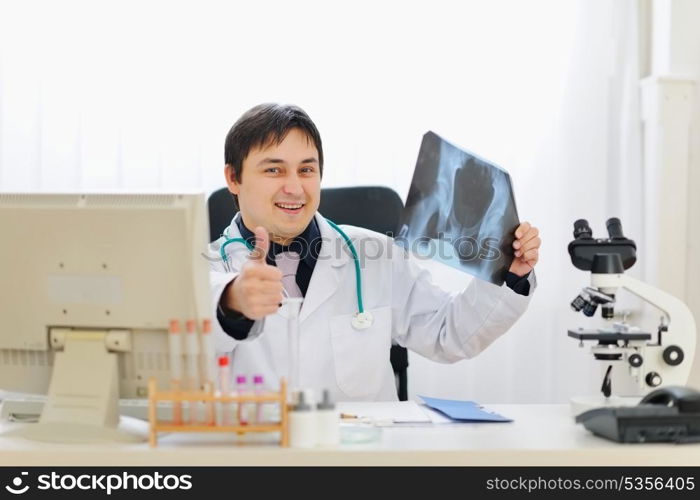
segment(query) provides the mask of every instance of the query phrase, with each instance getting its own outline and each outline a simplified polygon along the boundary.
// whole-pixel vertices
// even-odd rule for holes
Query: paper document
[[[499,414],[487,410],[477,403],[473,401],[465,401],[441,399],[419,396],[425,403],[429,407],[443,414],[448,417],[453,421],[464,422],[512,422],[512,420]]]
[[[343,417],[343,421],[352,424],[353,420],[360,421],[367,421],[380,424],[431,423],[431,419],[421,408],[415,401],[398,401],[394,402],[342,402],[337,404],[337,408]]]

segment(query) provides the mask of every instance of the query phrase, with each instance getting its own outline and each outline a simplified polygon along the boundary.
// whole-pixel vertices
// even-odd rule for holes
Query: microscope
[[[594,239],[589,223],[583,218],[574,223],[574,240],[569,243],[568,250],[573,265],[577,268],[591,273],[590,286],[584,288],[571,304],[573,311],[581,311],[586,317],[593,317],[599,307],[603,318],[610,326],[606,328],[568,330],[568,336],[579,340],[581,348],[587,340],[593,342],[591,351],[595,359],[609,364],[601,386],[602,398],[578,398],[572,401],[572,409],[576,413],[595,407],[606,406],[625,406],[637,404],[642,395],[658,388],[673,385],[687,385],[695,353],[696,335],[696,324],[691,311],[681,300],[659,289],[624,274],[636,261],[636,244],[623,235],[621,223],[618,218],[611,218],[606,221],[608,239]],[[656,331],[644,331],[627,323],[626,319],[620,322],[614,322],[616,298],[619,289],[625,289],[653,306],[662,313]],[[620,397],[612,395],[611,372],[614,364],[623,365],[641,393],[640,397]]]

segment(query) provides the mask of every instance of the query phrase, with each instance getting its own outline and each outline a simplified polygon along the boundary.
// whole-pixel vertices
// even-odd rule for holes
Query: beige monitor
[[[0,280],[0,390],[49,395],[39,423],[30,428],[37,439],[64,441],[73,431],[89,439],[119,439],[117,398],[146,398],[148,378],[156,377],[163,388],[169,381],[168,327],[170,320],[195,320],[199,326],[209,313],[208,265],[200,254],[206,247],[209,235],[204,194],[0,194]]]

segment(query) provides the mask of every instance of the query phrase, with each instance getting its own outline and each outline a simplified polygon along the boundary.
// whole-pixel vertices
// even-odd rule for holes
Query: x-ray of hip
[[[513,258],[514,233],[519,223],[510,177],[506,171],[474,155],[451,144],[431,131],[424,135],[396,241],[407,249],[424,257],[430,257],[482,279],[499,285],[503,283]]]

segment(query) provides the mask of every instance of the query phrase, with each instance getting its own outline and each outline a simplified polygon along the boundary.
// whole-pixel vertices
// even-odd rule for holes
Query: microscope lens
[[[578,295],[571,303],[571,307],[575,312],[581,311],[581,309],[585,306],[586,302],[584,298],[580,295]]]
[[[589,317],[592,317],[595,313],[598,305],[592,302],[587,302],[583,309],[583,314]]]
[[[604,319],[613,319],[614,315],[614,307],[612,306],[602,306],[601,314]]]

